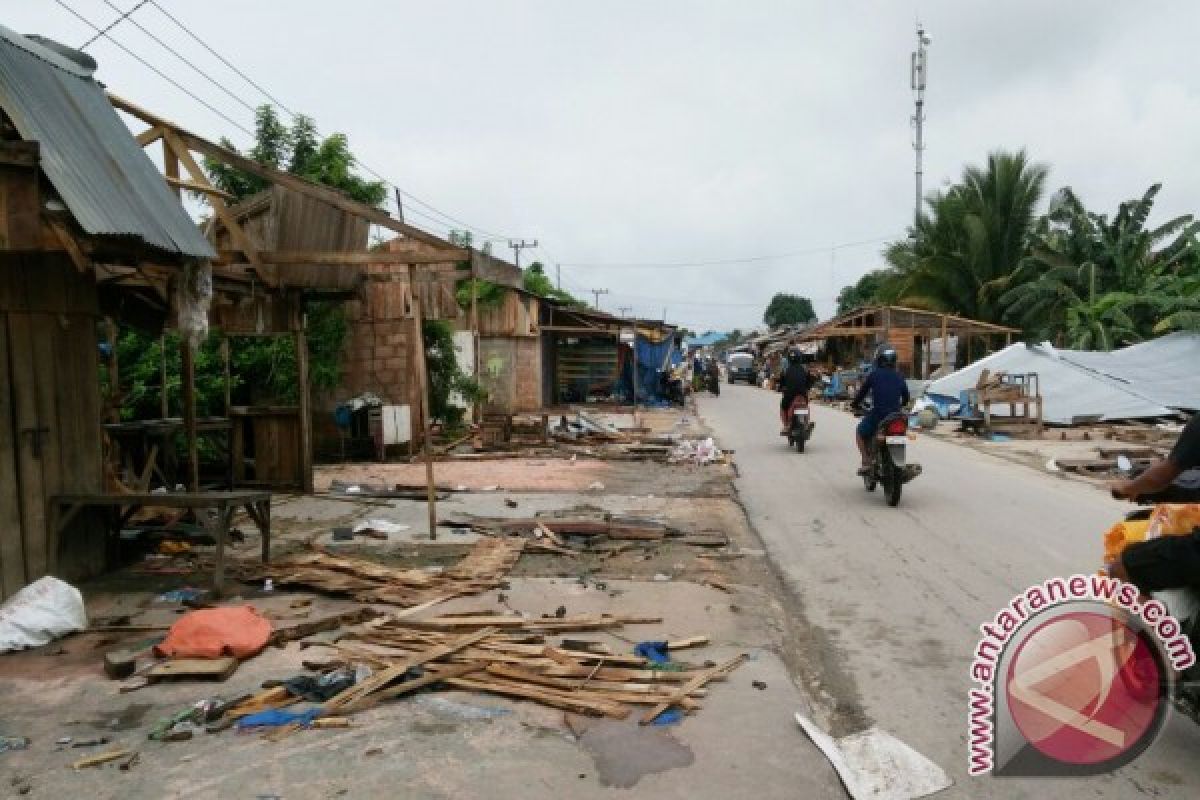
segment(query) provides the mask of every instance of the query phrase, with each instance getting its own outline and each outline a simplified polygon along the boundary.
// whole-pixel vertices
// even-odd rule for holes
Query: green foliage
[[[539,296],[559,301],[569,306],[585,306],[586,304],[576,298],[567,291],[557,288],[551,280],[545,273],[542,262],[534,261],[523,272],[523,289]]]
[[[452,430],[461,428],[463,420],[463,409],[450,403],[452,394],[457,393],[468,403],[477,403],[485,399],[486,393],[474,379],[458,367],[453,340],[453,329],[447,321],[425,321],[422,329],[430,396],[430,417]]]
[[[1089,211],[1069,187],[1057,192],[1046,215],[1039,219],[1032,232],[1027,255],[1013,275],[1013,287],[1001,297],[1009,318],[1022,326],[1030,339],[1054,338],[1068,347],[1105,350],[1170,330],[1195,328],[1194,314],[1200,312],[1200,270],[1194,238],[1200,227],[1189,215],[1179,216],[1151,230],[1145,227],[1160,186],[1156,183],[1139,198],[1122,203],[1113,217]]]
[[[461,308],[466,309],[471,308],[473,294],[477,306],[481,310],[498,308],[503,302],[507,291],[506,287],[481,279],[466,279],[458,282],[456,286],[456,301]]]
[[[882,269],[866,273],[854,284],[843,288],[837,298],[837,314],[842,314],[858,308],[874,305],[894,303],[898,298],[898,272],[893,269]]]
[[[763,319],[764,323],[771,327],[782,325],[807,324],[815,322],[817,318],[810,299],[806,297],[785,293],[775,293],[764,313]]]
[[[160,338],[136,329],[127,329],[118,333],[117,354],[123,404],[121,410],[122,419],[129,420],[157,418],[161,416],[162,371],[161,362],[165,347],[169,415],[182,415],[182,394],[180,338],[176,333],[169,333]],[[197,413],[200,417],[224,414],[224,371],[217,336],[210,336],[198,349],[195,356]],[[231,376],[231,390],[235,393],[245,385],[236,374]]]
[[[890,244],[884,256],[896,274],[896,294],[899,302],[921,308],[948,311],[989,322],[1000,322],[1005,314],[999,297],[1010,288],[1014,272],[1025,254],[1029,235],[1046,178],[1048,168],[1030,162],[1023,150],[1015,153],[996,152],[989,155],[985,167],[968,166],[957,184],[927,197],[927,207],[912,226],[907,239]]]
[[[302,115],[295,116],[290,129],[269,105],[261,105],[255,113],[256,142],[247,155],[259,163],[345,192],[353,199],[372,206],[381,206],[387,195],[387,187],[383,182],[365,180],[354,172],[355,159],[349,148],[348,137],[338,132],[320,140],[313,119]],[[268,182],[261,178],[240,171],[210,157],[205,157],[204,165],[214,185],[241,200],[267,188]],[[221,139],[222,146],[237,152],[237,148],[226,139]]]

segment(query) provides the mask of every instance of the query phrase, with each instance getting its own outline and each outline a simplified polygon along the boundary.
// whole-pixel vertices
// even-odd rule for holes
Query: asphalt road
[[[778,394],[755,388],[723,384],[721,397],[700,396],[699,410],[724,447],[736,449],[740,497],[772,560],[798,603],[808,635],[806,681],[841,733],[873,723],[905,741],[950,772],[957,785],[946,794],[965,797],[1043,797],[1050,791],[1101,797],[1195,797],[1200,781],[1200,727],[1176,715],[1150,750],[1114,775],[1046,782],[1026,779],[973,778],[967,775],[966,721],[969,661],[980,636],[979,628],[1025,588],[1055,576],[1094,572],[1101,557],[1102,534],[1126,508],[1089,486],[925,435],[909,446],[909,460],[923,464],[924,474],[906,487],[898,508],[887,508],[880,490],[868,494],[854,472],[859,460],[853,442],[853,416],[815,405],[816,434],[802,455],[778,437]]]

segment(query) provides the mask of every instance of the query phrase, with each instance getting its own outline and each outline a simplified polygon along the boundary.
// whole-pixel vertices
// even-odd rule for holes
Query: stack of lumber
[[[278,586],[302,586],[332,594],[349,595],[362,602],[386,603],[405,607],[421,605],[437,599],[478,594],[499,586],[520,557],[525,541],[519,538],[490,538],[480,540],[457,565],[439,574],[431,574],[423,570],[394,568],[363,559],[337,556],[318,550],[282,558],[268,565],[246,564],[239,569],[244,579],[271,578]]]
[[[723,679],[747,658],[744,654],[717,666],[701,669],[682,664],[671,670],[655,669],[640,657],[611,653],[601,642],[567,641],[571,648],[546,643],[545,634],[612,629],[627,623],[645,624],[661,621],[656,618],[593,616],[535,618],[480,612],[434,618],[418,623],[408,620],[376,621],[334,643],[321,645],[336,650],[337,660],[305,664],[311,668],[335,669],[350,663],[368,663],[376,673],[323,704],[321,716],[346,714],[372,707],[380,702],[423,688],[464,689],[531,701],[570,712],[623,719],[637,706],[647,709],[640,719],[645,725],[674,705],[688,713],[699,710],[709,682]],[[706,636],[667,644],[671,650],[707,643]],[[418,677],[402,678],[417,666],[423,671]],[[261,709],[261,698],[251,707]]]

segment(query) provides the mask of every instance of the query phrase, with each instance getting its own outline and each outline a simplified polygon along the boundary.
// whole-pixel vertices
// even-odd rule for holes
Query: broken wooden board
[[[748,654],[741,654],[730,661],[701,673],[687,682],[674,693],[670,699],[655,706],[644,714],[639,721],[643,725],[652,723],[662,712],[686,699],[690,692],[705,685],[717,675],[727,675],[748,659]]]
[[[223,657],[216,659],[205,659],[185,658],[168,660],[155,665],[146,672],[146,678],[152,682],[164,680],[212,680],[223,681],[227,679],[236,671],[239,661],[234,657]]]

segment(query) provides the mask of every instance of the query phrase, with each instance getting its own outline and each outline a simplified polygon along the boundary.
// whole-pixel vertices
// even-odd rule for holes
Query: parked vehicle
[[[754,357],[748,353],[733,353],[728,356],[726,367],[728,372],[728,383],[733,384],[740,380],[753,385],[757,383],[757,371],[754,364]]]
[[[868,492],[873,492],[878,485],[882,485],[887,504],[893,507],[899,504],[903,486],[921,474],[921,465],[907,463],[908,423],[907,413],[903,410],[884,417],[875,434],[868,443],[870,460],[867,473],[863,476],[864,486]],[[860,407],[855,409],[856,416],[862,416],[865,412]]]
[[[789,445],[794,445],[799,453],[804,453],[807,440],[811,437],[815,424],[811,419],[808,397],[802,394],[794,399],[789,410],[789,427],[787,436]]]

